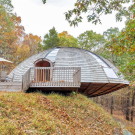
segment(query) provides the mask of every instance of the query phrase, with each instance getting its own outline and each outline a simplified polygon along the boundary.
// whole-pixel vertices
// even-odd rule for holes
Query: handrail
[[[29,89],[29,87],[80,87],[81,83],[81,68],[79,67],[36,67],[28,69],[22,77],[22,90],[25,91]]]
[[[40,87],[38,86],[45,87],[80,87],[81,75],[80,76],[81,68],[79,67],[33,67],[35,68],[31,68],[31,87]]]

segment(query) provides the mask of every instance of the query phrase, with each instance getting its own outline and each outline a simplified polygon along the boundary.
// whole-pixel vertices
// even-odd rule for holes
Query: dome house
[[[47,50],[46,50],[27,59],[18,65],[9,75],[10,78],[13,78],[13,82],[21,82],[22,86],[22,90],[25,91],[29,89],[41,89],[45,91],[51,90],[56,91],[54,90],[63,91],[77,91],[85,94],[90,97],[98,96],[106,94],[128,86],[129,82],[125,80],[122,74],[120,74],[118,69],[111,63],[107,60],[102,57],[91,52],[83,49],[78,48],[66,47],[56,47],[58,48],[54,48]]]

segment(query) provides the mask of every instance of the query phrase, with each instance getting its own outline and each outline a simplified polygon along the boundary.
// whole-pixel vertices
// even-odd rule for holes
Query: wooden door
[[[35,77],[34,77],[36,81],[37,82],[46,82],[51,80],[51,69],[47,67],[51,67],[51,64],[47,61],[45,61],[41,60],[43,61],[38,61],[35,65],[36,69],[35,67],[35,75],[34,73]]]

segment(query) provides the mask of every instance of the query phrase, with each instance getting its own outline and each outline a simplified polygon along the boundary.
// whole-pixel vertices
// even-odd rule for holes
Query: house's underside
[[[82,49],[76,48],[52,48],[54,49],[47,50],[31,57],[26,60],[19,65],[10,73],[9,77],[12,78],[13,82],[22,82],[22,88],[25,92],[28,88],[35,89],[41,89],[45,91],[51,90],[68,91],[76,91],[76,90],[89,96],[97,96],[109,93],[115,91],[124,87],[128,86],[129,82],[125,80],[124,79],[123,75],[119,73],[118,69],[115,66],[105,59],[91,52]]]
[[[79,92],[84,93],[84,94],[89,96],[90,97],[98,96],[110,93],[120,89],[128,86],[128,84],[113,83],[82,83],[80,89],[79,87]]]

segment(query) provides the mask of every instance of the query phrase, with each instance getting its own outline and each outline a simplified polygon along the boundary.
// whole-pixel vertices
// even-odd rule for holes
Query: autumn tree
[[[135,33],[135,22],[134,17],[126,22],[126,25],[124,29],[120,32],[117,31],[117,29],[112,29],[112,28],[106,31],[105,33],[107,37],[107,41],[105,47],[101,48],[98,51],[99,54],[111,60],[120,70],[130,82],[130,87],[124,89],[115,93],[104,96],[104,98],[102,97],[103,102],[111,102],[113,97],[113,108],[110,105],[109,109],[111,107],[111,111],[121,111],[127,120],[129,120],[133,121],[135,110],[135,87],[131,86],[135,79],[135,39],[134,41]],[[106,106],[108,109],[107,104],[105,104],[102,106]]]
[[[46,49],[60,46],[63,47],[78,47],[77,39],[72,36],[73,35],[68,34],[68,32],[66,31],[64,31],[60,33],[58,33],[54,27],[48,31],[50,32],[44,36],[43,43],[44,49]]]
[[[132,81],[131,82],[135,80],[135,20],[134,18],[127,21],[126,26],[117,37],[118,41],[117,44],[115,44],[111,46],[114,50],[114,52],[117,56],[121,57],[121,64],[119,66],[121,70],[128,80]],[[133,122],[133,117],[135,109],[134,111],[133,109],[135,100],[134,102],[135,89],[134,88],[130,88],[130,90],[128,94],[127,93],[127,97],[126,104],[127,104],[126,109],[126,119],[129,120],[131,119]],[[132,107],[132,111],[131,109]]]
[[[121,70],[129,80],[134,80],[135,78],[135,54],[134,56],[135,52],[135,39],[134,41],[135,33],[135,20],[133,19],[129,20],[126,24],[126,27],[121,31],[119,35],[115,37],[110,41],[111,43],[108,47],[109,49],[113,51],[114,54],[121,58],[121,63],[119,65]]]
[[[135,33],[135,9],[135,5],[131,5],[129,11],[132,16],[131,17],[127,19],[125,28],[120,32],[119,33],[118,29],[108,29],[104,34],[105,37],[106,35],[107,42],[105,46],[106,47],[101,48],[98,50],[99,54],[111,60],[113,60],[113,63],[118,67],[124,75],[125,75],[126,79],[130,80],[130,87],[123,89],[120,91],[115,92],[112,94],[110,94],[100,97],[103,101],[104,102],[105,102],[103,106],[107,108],[108,110],[108,106],[106,103],[111,101],[112,97],[113,97],[114,102],[113,103],[113,112],[122,112],[125,117],[125,119],[132,121],[134,121],[133,120],[135,116],[135,89],[134,85],[135,75],[135,39],[134,41]],[[112,55],[113,57],[110,56]]]
[[[0,57],[3,57],[8,59],[14,62],[14,66],[20,63],[21,61],[34,54],[41,50],[42,50],[41,42],[41,38],[35,35],[30,34],[26,35],[24,27],[21,24],[21,18],[17,16],[11,12],[13,8],[13,7],[10,0],[0,0]]]
[[[13,56],[16,46],[17,42],[19,38],[23,32],[24,29],[23,28],[20,24],[21,20],[20,17],[18,17],[11,13],[9,13],[3,5],[0,5],[0,11],[1,9],[0,16],[0,51],[1,49],[0,54],[1,56],[6,57],[11,59],[14,58]]]
[[[59,40],[59,46],[68,47],[78,47],[77,39],[70,35],[70,33],[69,35],[67,31],[64,31],[58,34]]]
[[[40,50],[41,52],[40,48],[41,49],[40,47],[41,43],[41,38],[36,35],[30,34],[28,34],[24,36],[24,39],[22,44],[25,45],[27,45],[28,46],[30,50],[29,51],[29,55],[31,56],[39,52]]]
[[[30,50],[29,46],[24,44],[25,45],[18,46],[15,54],[16,54],[16,65],[17,65],[21,62],[25,60],[25,59],[29,57],[29,54]]]
[[[41,38],[36,35],[30,34],[25,34],[23,37],[23,39],[18,46],[15,54],[16,56],[16,64],[18,64],[27,58],[33,55],[38,53],[38,52],[42,51]]]

